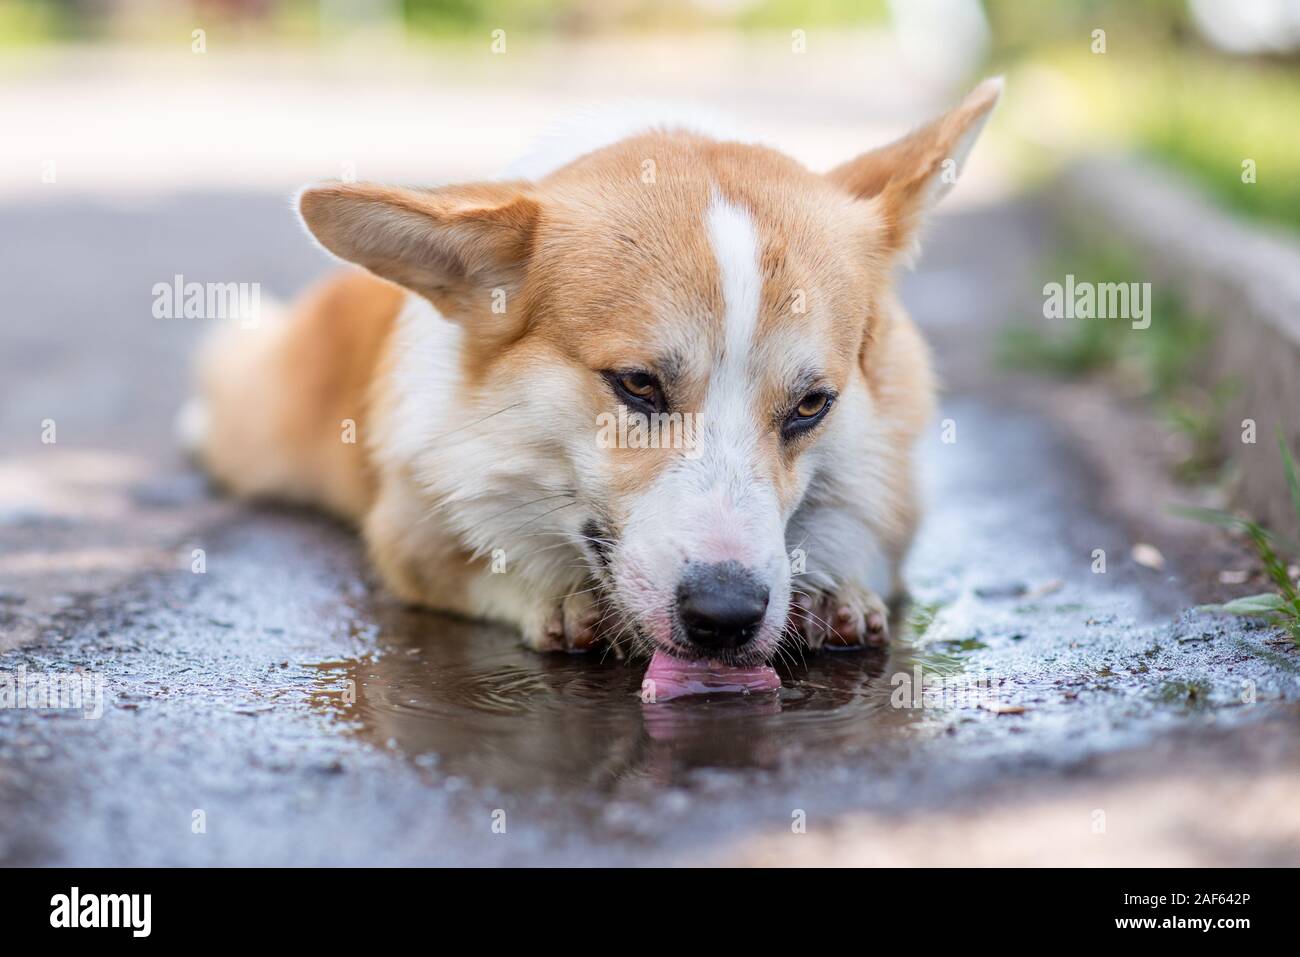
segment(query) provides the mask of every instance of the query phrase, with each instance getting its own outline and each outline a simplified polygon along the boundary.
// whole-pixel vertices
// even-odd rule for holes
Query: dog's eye
[[[829,396],[825,393],[812,393],[804,398],[795,411],[800,418],[810,418],[816,416],[822,412],[829,402]]]
[[[782,434],[788,439],[813,428],[819,423],[833,404],[834,396],[831,392],[816,391],[806,394],[798,405],[787,417],[782,426]]]
[[[626,392],[642,400],[652,400],[658,390],[652,377],[643,373],[634,373],[618,377],[618,385]]]
[[[611,371],[603,374],[614,389],[619,398],[634,408],[662,411],[665,405],[664,397],[658,380],[649,373],[636,371],[630,372],[621,372]]]

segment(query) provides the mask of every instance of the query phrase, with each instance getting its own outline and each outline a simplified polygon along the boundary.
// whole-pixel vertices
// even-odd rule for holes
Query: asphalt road
[[[1096,472],[1042,407],[1009,400],[987,358],[994,324],[1025,305],[1043,229],[1032,207],[1015,205],[940,218],[922,266],[905,281],[905,297],[936,341],[952,387],[942,415],[957,422],[958,442],[925,444],[929,513],[909,569],[921,614],[889,652],[820,656],[785,671],[781,697],[642,706],[637,668],[612,660],[541,657],[521,649],[509,632],[397,607],[371,586],[353,533],[312,513],[245,506],[214,498],[173,449],[170,418],[186,391],[187,360],[204,322],[153,318],[151,286],[180,273],[190,280],[253,280],[285,298],[325,268],[277,195],[187,195],[129,205],[75,200],[3,209],[0,284],[5,289],[0,420],[0,673],[102,678],[102,713],[10,707],[0,713],[0,862],[12,864],[300,864],[772,862],[1300,863],[1300,755],[1293,743],[1298,657],[1265,631],[1186,610],[1198,600],[1179,553],[1160,571],[1134,563],[1126,517],[1109,510]],[[898,678],[919,668],[965,687],[982,677],[997,694],[895,707]],[[1105,575],[1092,570],[1096,548],[1109,555]],[[205,550],[205,573],[192,572],[193,549]]]

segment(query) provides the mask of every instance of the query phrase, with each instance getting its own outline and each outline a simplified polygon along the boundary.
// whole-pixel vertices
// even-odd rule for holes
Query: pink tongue
[[[778,674],[770,666],[736,667],[709,660],[684,660],[673,657],[660,650],[655,650],[643,681],[643,688],[650,692],[652,701],[664,701],[684,696],[705,694],[766,692],[780,690],[781,684]]]

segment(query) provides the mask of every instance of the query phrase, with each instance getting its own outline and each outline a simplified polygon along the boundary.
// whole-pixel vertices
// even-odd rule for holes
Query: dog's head
[[[818,176],[774,151],[673,130],[645,133],[587,154],[537,182],[492,182],[419,191],[355,183],[308,188],[299,200],[304,220],[325,248],[429,299],[445,317],[461,326],[459,408],[442,411],[447,428],[502,414],[516,426],[492,471],[510,470],[509,456],[546,472],[570,499],[544,524],[571,542],[637,635],[672,654],[746,664],[770,659],[782,632],[792,592],[786,527],[820,470],[830,468],[839,436],[864,429],[910,397],[870,389],[873,350],[894,264],[913,246],[919,218],[953,181],[1000,91],[997,81],[982,85],[953,111],[903,139]],[[555,542],[539,537],[535,548],[555,550]]]

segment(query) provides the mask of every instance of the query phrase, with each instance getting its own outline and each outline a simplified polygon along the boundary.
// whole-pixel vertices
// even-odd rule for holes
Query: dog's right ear
[[[540,212],[539,205],[524,182],[490,182],[424,190],[359,183],[333,183],[305,188],[298,197],[298,209],[306,226],[326,250],[430,299],[447,318],[460,321],[497,312],[493,305],[517,291],[525,273]]]

